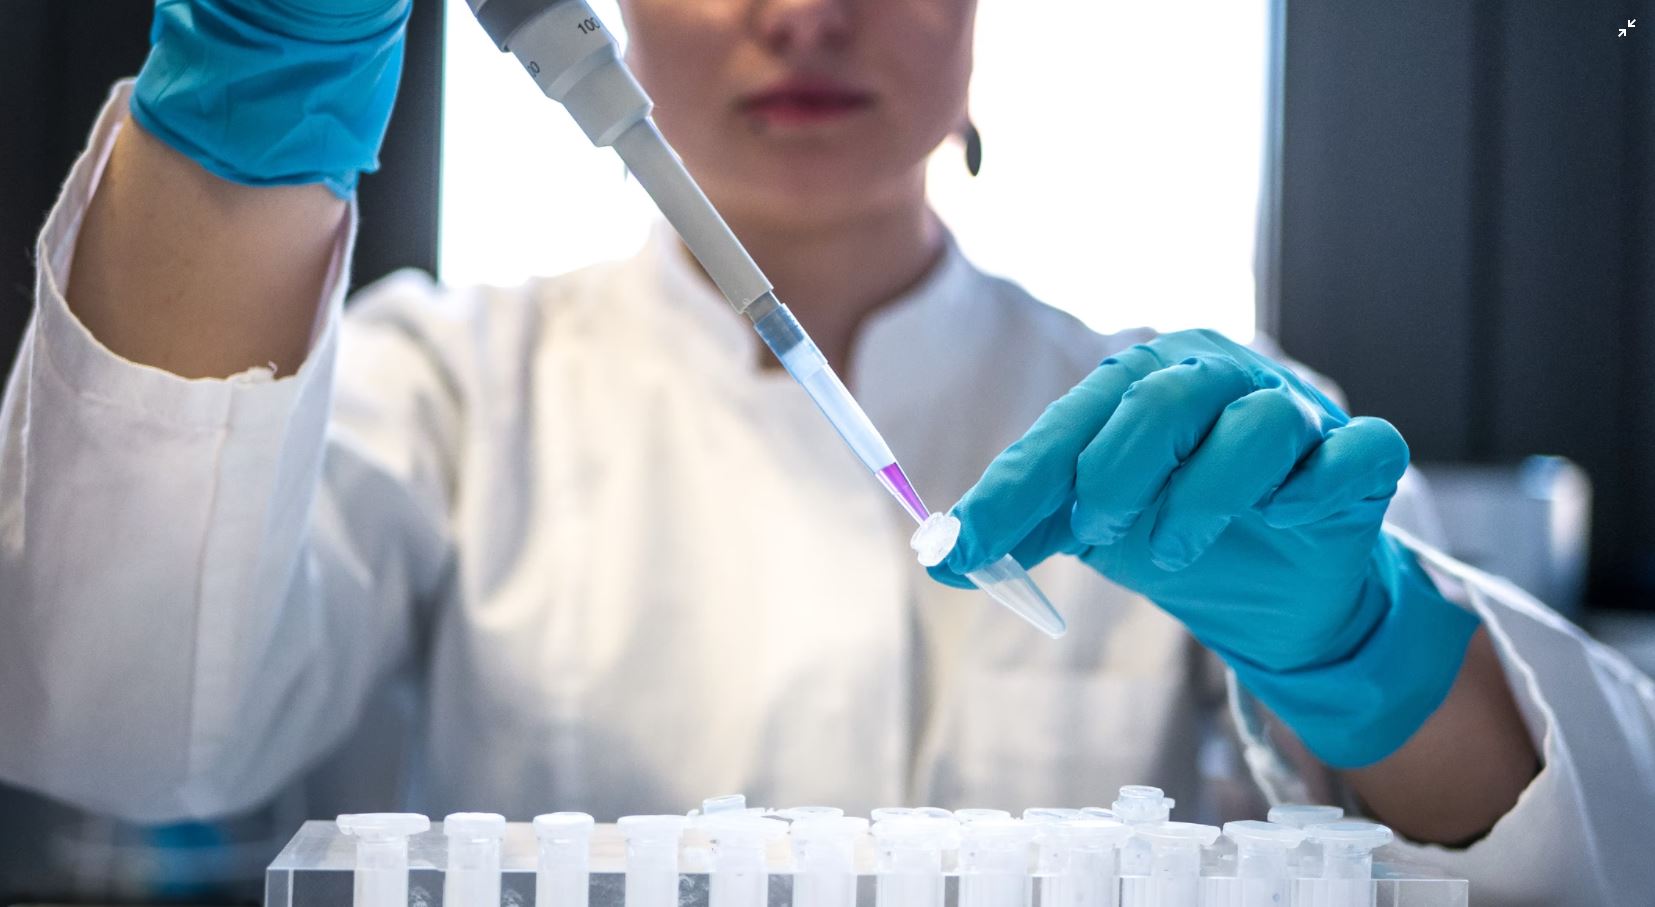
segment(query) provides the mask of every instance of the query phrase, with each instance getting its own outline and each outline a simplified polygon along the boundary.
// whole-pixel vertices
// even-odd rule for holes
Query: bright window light
[[[1173,9],[1156,2],[1021,3],[981,0],[971,113],[984,138],[984,172],[971,179],[955,142],[941,148],[930,164],[931,197],[971,258],[986,270],[1018,280],[1039,298],[1074,313],[1096,329],[1213,327],[1241,340],[1252,337],[1255,317],[1253,263],[1265,118],[1268,0],[1202,0]],[[496,51],[461,0],[448,0],[440,273],[448,283],[512,283],[634,253],[657,215],[611,151],[593,149],[563,111],[545,99],[509,56]],[[613,0],[598,0],[593,7],[625,39]]]

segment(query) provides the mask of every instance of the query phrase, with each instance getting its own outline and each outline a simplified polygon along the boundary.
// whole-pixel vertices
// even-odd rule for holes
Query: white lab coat
[[[443,290],[409,274],[365,290],[347,318],[340,314],[353,222],[341,237],[311,355],[296,376],[256,369],[224,381],[188,381],[113,356],[69,313],[63,295],[77,231],[126,103],[118,89],[42,234],[35,314],[0,414],[0,777],[91,809],[142,821],[231,812],[265,801],[331,757],[370,744],[353,732],[399,678],[413,675],[423,717],[404,766],[356,767],[349,783],[371,786],[405,769],[404,799],[423,811],[494,810],[518,818],[558,808],[617,814],[684,810],[706,795],[739,790],[767,804],[1035,806],[1105,804],[1120,783],[1157,783],[1209,813],[1217,809],[1197,759],[1223,715],[1209,660],[1164,613],[1071,560],[1051,561],[1034,573],[1073,628],[1054,644],[975,594],[931,584],[903,544],[910,526],[783,372],[762,370],[758,341],[660,236],[635,259],[510,289]],[[1491,629],[1547,767],[1489,837],[1461,852],[1419,847],[1418,855],[1471,878],[1480,903],[1650,903],[1655,879],[1637,834],[1655,813],[1655,691],[1647,679],[1512,588],[1440,561]],[[1131,336],[1100,336],[951,252],[920,287],[872,317],[858,335],[849,382],[934,507],[947,506],[1056,397]]]

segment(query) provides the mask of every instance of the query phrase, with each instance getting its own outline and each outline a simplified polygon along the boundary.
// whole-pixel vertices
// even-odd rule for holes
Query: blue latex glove
[[[377,169],[377,154],[388,122],[400,75],[405,27],[412,0],[157,0],[151,34],[152,48],[133,90],[131,113],[144,128],[212,172],[230,181],[257,186],[322,183],[342,198],[353,194],[359,174]]]
[[[1351,417],[1288,369],[1211,331],[1166,335],[1110,358],[1044,413],[1026,435],[1001,454],[952,511],[963,527],[952,554],[931,573],[943,582],[963,587],[962,575],[1009,553],[1028,567],[1056,553],[1071,553],[1122,586],[1138,591],[1178,618],[1329,765],[1348,768],[1376,762],[1398,749],[1440,704],[1456,676],[1477,619],[1441,596],[1410,554],[1381,530],[1384,513],[1409,460],[1401,435],[1381,419]]]

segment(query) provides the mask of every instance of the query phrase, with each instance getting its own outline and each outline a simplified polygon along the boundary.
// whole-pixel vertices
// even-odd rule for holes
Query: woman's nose
[[[756,12],[757,29],[763,41],[777,53],[790,54],[836,48],[846,43],[853,32],[850,0],[759,0]]]

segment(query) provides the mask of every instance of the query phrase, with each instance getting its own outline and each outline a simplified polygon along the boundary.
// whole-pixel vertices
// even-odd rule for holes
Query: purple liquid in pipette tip
[[[878,475],[881,481],[901,503],[904,507],[917,522],[922,523],[929,517],[930,512],[918,495],[898,463],[894,462],[879,471]]]

